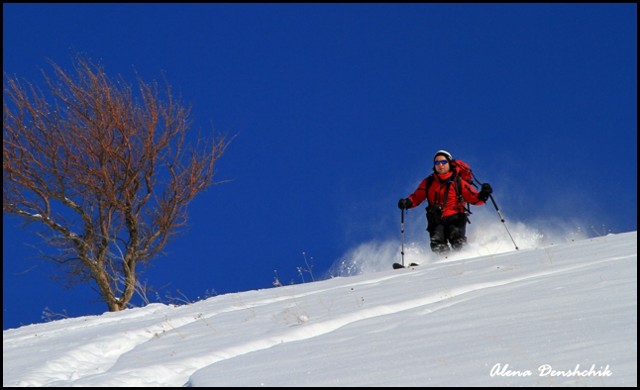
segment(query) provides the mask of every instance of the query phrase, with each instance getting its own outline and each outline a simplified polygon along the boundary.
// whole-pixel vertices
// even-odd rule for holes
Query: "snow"
[[[157,304],[102,315],[66,319],[3,331],[3,386],[422,386],[637,386],[637,231],[501,251],[469,257],[459,256],[437,261],[423,254],[419,267],[393,270],[389,261],[383,270],[362,272],[366,262],[355,258],[348,268],[358,275],[253,291],[222,295],[180,306]],[[407,263],[417,258],[415,248],[405,248]],[[381,251],[372,262],[384,263]]]

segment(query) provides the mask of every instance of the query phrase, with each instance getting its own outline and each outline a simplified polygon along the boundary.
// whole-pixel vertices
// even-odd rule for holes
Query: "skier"
[[[450,250],[449,243],[454,250],[460,250],[467,242],[466,233],[466,225],[469,221],[466,206],[467,202],[473,205],[483,205],[492,193],[492,187],[487,183],[482,184],[481,189],[478,193],[468,181],[461,179],[451,154],[445,150],[438,150],[434,156],[434,173],[422,180],[417,189],[407,198],[400,199],[397,206],[402,210],[417,207],[426,199],[428,200],[427,213],[427,230],[430,236],[430,246],[432,251],[444,256]]]

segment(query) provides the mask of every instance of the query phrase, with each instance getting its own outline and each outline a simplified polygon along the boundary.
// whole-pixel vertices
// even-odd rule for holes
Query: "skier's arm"
[[[408,199],[410,199],[412,203],[412,208],[417,206],[421,204],[427,197],[426,188],[426,184],[427,178],[425,178],[420,184],[416,190],[410,195],[409,195]]]
[[[473,205],[483,205],[486,203],[479,198],[479,192],[474,189],[469,183],[463,181],[462,186],[462,196],[464,200]]]
[[[482,184],[481,190],[479,192],[474,189],[471,185],[467,183],[463,183],[462,188],[462,195],[465,200],[470,203],[474,205],[483,205],[489,197],[492,192],[491,186],[487,183]]]

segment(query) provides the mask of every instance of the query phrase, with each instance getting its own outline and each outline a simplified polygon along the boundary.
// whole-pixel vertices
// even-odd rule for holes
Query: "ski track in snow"
[[[131,309],[114,317],[110,327],[102,327],[97,333],[95,327],[87,327],[87,318],[72,319],[60,322],[59,333],[75,332],[78,344],[60,346],[60,356],[33,370],[19,385],[39,386],[45,383],[39,379],[42,373],[60,372],[56,385],[65,386],[72,380],[74,386],[83,385],[83,378],[93,384],[96,375],[106,375],[105,382],[111,382],[115,386],[136,384],[135,377],[148,378],[148,371],[154,374],[159,385],[188,383],[189,376],[199,369],[221,361],[283,344],[321,336],[351,324],[408,310],[420,309],[421,313],[428,315],[440,309],[471,298],[478,292],[527,282],[628,259],[630,256],[606,257],[596,262],[588,262],[575,266],[563,266],[554,262],[554,247],[530,250],[528,257],[532,262],[522,267],[516,262],[509,260],[508,253],[478,258],[455,260],[386,272],[377,277],[370,275],[344,278],[344,282],[325,289],[319,286],[322,281],[309,285],[294,285],[271,289],[271,297],[264,300],[265,290],[256,295],[259,299],[251,300],[252,292],[223,295],[188,305],[189,314],[180,315],[182,307],[170,307],[159,303],[153,312]],[[417,297],[401,302],[384,303],[384,297],[369,298],[366,306],[357,300],[364,295],[368,286],[377,286],[397,278],[407,278],[407,284],[418,278],[421,282],[416,288]],[[226,345],[224,332],[241,332],[245,323],[270,315],[274,321],[281,321],[283,325],[278,332],[269,334],[248,334],[244,344]],[[323,294],[336,289],[345,289],[345,302],[326,302],[326,313],[306,313],[304,302],[309,299],[323,299]],[[217,345],[202,346],[197,340],[189,340],[190,328],[208,326],[210,331],[221,333]],[[136,353],[152,347],[158,359],[156,363],[131,369]],[[25,336],[13,339],[22,343],[30,337],[33,343],[44,342],[57,333],[46,334],[38,339],[36,326],[24,328]],[[181,360],[172,338],[181,344],[190,343],[201,353],[191,353]],[[217,316],[235,316],[234,322],[225,318],[226,323],[238,323],[236,329],[217,329],[215,324]],[[172,362],[179,361],[192,369],[179,372],[166,369],[168,355]],[[462,278],[470,274],[466,283],[449,288],[447,278]],[[341,305],[361,305],[360,309],[342,314],[338,311]],[[123,332],[133,321],[137,326],[137,330]],[[474,282],[474,279],[487,280],[487,273],[491,274],[492,282]],[[200,315],[192,315],[195,306],[201,306]],[[85,340],[95,338],[89,343]]]

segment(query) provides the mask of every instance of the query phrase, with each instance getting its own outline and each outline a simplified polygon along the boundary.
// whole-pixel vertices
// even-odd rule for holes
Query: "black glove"
[[[405,198],[398,200],[398,208],[403,209],[408,209],[412,207],[413,205],[410,199],[406,198]]]
[[[478,197],[481,201],[486,202],[489,197],[492,193],[492,188],[489,183],[486,183],[482,184],[481,189],[478,195]]]

